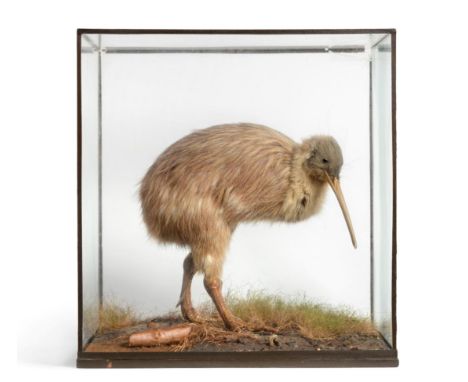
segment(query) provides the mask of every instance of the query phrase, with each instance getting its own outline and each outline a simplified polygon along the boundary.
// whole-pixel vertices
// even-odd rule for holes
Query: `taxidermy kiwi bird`
[[[242,222],[261,220],[295,222],[303,220],[319,212],[329,183],[336,196],[344,216],[354,247],[356,242],[350,218],[340,186],[339,177],[343,161],[341,149],[335,139],[329,136],[314,136],[298,144],[283,134],[268,127],[247,123],[214,126],[193,132],[168,147],[149,169],[141,183],[140,194],[143,218],[150,235],[162,242],[173,243],[190,247],[191,251],[184,260],[182,289],[179,302],[184,319],[196,322],[201,320],[191,303],[191,281],[196,272],[204,273],[204,285],[227,328],[234,330],[240,327],[241,323],[227,308],[221,292],[222,283],[221,276],[225,254],[232,234],[238,224]]]

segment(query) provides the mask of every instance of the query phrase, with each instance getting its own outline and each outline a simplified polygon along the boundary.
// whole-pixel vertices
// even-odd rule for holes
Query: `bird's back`
[[[184,231],[210,229],[209,219],[223,221],[234,227],[239,221],[263,219],[277,220],[289,185],[289,175],[295,142],[279,132],[265,126],[243,123],[215,126],[191,133],[173,144],[162,153],[148,171],[142,182],[140,192],[143,215],[150,232],[162,240],[173,241],[189,244]]]

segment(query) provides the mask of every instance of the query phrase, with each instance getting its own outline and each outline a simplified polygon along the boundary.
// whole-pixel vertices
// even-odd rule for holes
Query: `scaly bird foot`
[[[181,304],[181,312],[184,319],[190,322],[195,323],[201,323],[204,321],[203,319],[193,307],[187,307],[183,305],[185,304]]]
[[[229,330],[236,332],[240,332],[244,330],[249,330],[249,329],[245,322],[238,318],[234,316],[233,316],[224,320],[225,327]]]

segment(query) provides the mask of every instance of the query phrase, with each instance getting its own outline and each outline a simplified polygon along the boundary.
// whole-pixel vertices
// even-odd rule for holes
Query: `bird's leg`
[[[183,263],[184,274],[183,277],[182,288],[179,302],[177,306],[181,305],[181,310],[183,317],[187,320],[191,322],[199,322],[200,318],[198,314],[192,305],[191,296],[191,285],[193,277],[196,272],[191,252],[189,255],[185,259]]]
[[[220,278],[211,278],[205,276],[204,281],[204,285],[208,293],[212,299],[226,327],[227,328],[235,331],[240,329],[242,323],[239,319],[235,317],[227,307],[221,292],[222,286],[222,282]]]

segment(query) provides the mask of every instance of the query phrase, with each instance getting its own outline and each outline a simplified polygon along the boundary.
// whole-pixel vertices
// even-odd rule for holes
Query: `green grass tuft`
[[[329,338],[353,334],[376,334],[375,330],[369,319],[357,315],[349,309],[345,308],[337,309],[314,303],[304,298],[286,298],[261,292],[250,292],[243,298],[229,292],[226,300],[228,305],[234,314],[248,324],[254,326],[271,326],[281,331],[290,330],[299,330],[302,335],[311,338]],[[214,307],[205,305],[202,310],[213,312]]]
[[[101,308],[99,312],[99,325],[98,332],[101,333],[108,331],[127,327],[135,325],[141,321],[141,319],[134,311],[130,306],[122,306],[115,302],[106,302]]]

